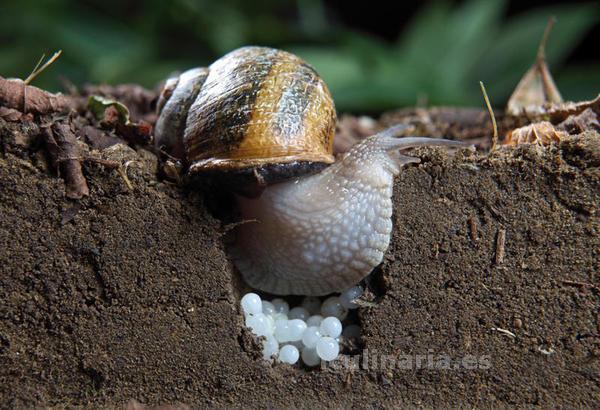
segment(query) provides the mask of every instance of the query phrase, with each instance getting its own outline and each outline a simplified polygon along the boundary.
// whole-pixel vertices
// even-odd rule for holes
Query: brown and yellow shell
[[[207,73],[192,85],[187,85],[188,90],[185,110],[178,103],[178,109],[166,114],[179,119],[184,111],[186,116],[183,133],[183,145],[191,173],[207,171],[226,171],[267,169],[270,182],[310,171],[313,165],[318,168],[335,161],[332,153],[336,116],[335,107],[328,88],[312,67],[293,54],[276,49],[250,46],[234,50],[213,63],[208,69]],[[171,84],[169,91],[174,97],[179,86]],[[166,107],[172,102],[163,100],[161,104]],[[273,178],[272,173],[281,174]]]

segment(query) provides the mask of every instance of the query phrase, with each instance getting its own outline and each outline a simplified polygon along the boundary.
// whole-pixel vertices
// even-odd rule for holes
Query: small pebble
[[[335,339],[342,333],[342,325],[339,319],[333,317],[328,317],[323,320],[320,326],[320,333],[324,336],[328,336]]]
[[[339,353],[339,346],[338,342],[334,339],[330,337],[322,337],[317,343],[316,347],[316,351],[319,357],[323,360],[327,361],[331,361],[336,359]]]
[[[260,298],[257,294],[253,293],[248,293],[242,297],[241,302],[241,306],[243,310],[245,315],[250,315],[255,314],[262,313],[262,303]]]
[[[315,348],[307,348],[303,349],[301,354],[302,360],[304,364],[310,367],[313,367],[319,365],[321,360],[318,354],[317,353]]]
[[[303,334],[302,339],[303,344],[308,348],[315,348],[317,343],[320,339],[322,335],[321,334],[319,328],[315,326],[312,326],[307,328]]]
[[[308,318],[306,322],[308,327],[313,326],[319,327],[323,319],[324,318],[320,315],[313,315]]]
[[[355,309],[359,306],[355,303],[353,301],[359,298],[363,293],[363,289],[359,286],[355,286],[350,288],[344,292],[340,296],[340,301],[343,307],[347,309]]]
[[[299,357],[299,351],[295,346],[291,345],[285,345],[280,349],[278,357],[281,362],[290,364],[294,364],[298,361]]]
[[[523,323],[521,319],[519,318],[514,318],[513,323],[513,327],[516,329],[520,329],[523,325]]]
[[[283,313],[287,315],[289,312],[289,305],[287,302],[280,298],[276,298],[271,301],[271,302],[274,306],[277,313]]]
[[[308,311],[304,308],[299,306],[300,307],[295,307],[290,310],[288,316],[289,319],[300,319],[304,321],[306,321],[310,315]]]
[[[323,317],[336,316],[339,320],[343,320],[347,316],[348,310],[344,307],[342,305],[339,297],[333,296],[325,300],[321,308],[321,314]]]
[[[315,315],[319,313],[321,308],[321,300],[318,298],[313,296],[309,296],[304,298],[301,304],[301,307],[305,308],[309,313],[311,315]]]

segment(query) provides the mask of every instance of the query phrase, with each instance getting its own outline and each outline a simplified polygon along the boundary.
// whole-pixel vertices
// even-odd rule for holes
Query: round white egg
[[[262,313],[262,302],[258,294],[252,293],[248,293],[242,297],[241,302],[241,306],[243,311],[245,315],[250,315],[255,314]]]
[[[316,347],[316,351],[318,355],[322,360],[327,361],[332,361],[336,359],[339,353],[339,346],[338,342],[334,339],[330,337],[322,337],[317,343]]]
[[[278,357],[281,362],[290,364],[294,364],[298,361],[299,357],[299,351],[295,346],[291,345],[284,345],[279,351]]]

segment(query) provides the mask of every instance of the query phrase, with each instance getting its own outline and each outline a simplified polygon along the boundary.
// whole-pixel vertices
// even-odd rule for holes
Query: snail
[[[189,174],[210,172],[229,176],[253,187],[247,191],[237,189],[236,197],[241,215],[246,222],[235,227],[235,239],[229,250],[233,262],[251,287],[275,294],[323,295],[347,289],[365,277],[380,263],[389,244],[392,227],[392,194],[394,177],[406,163],[418,163],[419,159],[400,154],[399,150],[420,146],[435,145],[466,147],[462,142],[440,139],[413,137],[395,138],[396,134],[405,129],[401,124],[362,140],[336,161],[332,153],[336,116],[333,100],[325,84],[313,68],[295,55],[276,49],[252,46],[234,50],[206,68],[193,69],[167,81],[158,103],[159,115],[155,132],[156,144],[174,155],[187,160]]]

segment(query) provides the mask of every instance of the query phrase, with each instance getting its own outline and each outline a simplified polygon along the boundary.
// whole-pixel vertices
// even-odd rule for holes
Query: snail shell
[[[298,175],[317,171],[334,162],[332,153],[336,116],[335,107],[328,88],[313,68],[295,55],[276,49],[250,46],[235,50],[216,61],[207,69],[196,69],[185,72],[179,78],[168,80],[159,102],[160,115],[156,125],[156,142],[174,156],[187,158],[190,173],[210,171],[257,174],[267,184]]]

